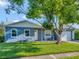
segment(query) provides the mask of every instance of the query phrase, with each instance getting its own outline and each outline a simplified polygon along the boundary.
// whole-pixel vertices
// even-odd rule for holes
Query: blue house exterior
[[[4,34],[5,38],[5,42],[11,42],[24,41],[42,41],[55,40],[56,38],[56,34],[51,32],[51,30],[47,30],[43,31],[43,27],[42,26],[31,22],[26,20],[22,20],[24,21],[13,22],[15,23],[6,24],[4,27],[4,32],[5,36]],[[73,31],[69,30],[67,30],[68,28],[68,26],[64,26],[63,30],[64,28],[64,30],[61,35],[62,42],[63,41],[72,41],[70,40],[74,39],[75,35],[74,37],[74,29]],[[75,29],[75,26],[74,27]],[[72,34],[72,35],[71,36],[71,34]]]
[[[23,41],[43,41],[44,40],[44,36],[43,27],[41,25],[35,24],[26,20],[22,20],[24,21],[15,22],[10,24],[5,25],[5,29],[4,27],[5,33],[4,31],[5,35],[5,40],[6,42],[10,42]]]

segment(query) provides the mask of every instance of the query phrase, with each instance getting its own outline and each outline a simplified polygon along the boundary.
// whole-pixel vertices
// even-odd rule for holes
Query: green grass
[[[75,56],[71,57],[67,57],[61,58],[59,59],[79,59],[79,56]]]
[[[24,42],[26,43],[4,43],[0,44],[0,59],[3,58],[8,58],[15,57],[28,56],[42,55],[49,54],[54,54],[59,53],[72,52],[79,51],[79,44],[76,44],[72,43],[74,44],[70,43],[66,43],[66,42],[59,45],[57,45],[53,42],[26,42],[28,43]]]

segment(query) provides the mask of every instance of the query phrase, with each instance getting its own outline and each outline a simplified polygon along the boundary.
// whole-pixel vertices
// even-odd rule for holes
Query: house
[[[71,29],[67,28],[69,29],[66,28],[62,33],[61,36],[61,40],[64,41],[70,41],[75,40],[75,35],[74,32],[75,34],[75,29]]]
[[[26,20],[22,20],[24,21],[20,21],[9,23],[10,24],[5,24],[4,28],[4,32],[5,36],[4,34],[5,40],[5,42],[10,42],[23,41],[42,41],[55,40],[56,36],[56,35],[53,34],[50,30],[46,30],[44,31],[43,27],[41,25],[37,24],[34,23]],[[76,28],[75,28],[75,27],[74,25],[75,30],[74,28],[73,30],[73,28],[70,28],[69,30],[68,26],[64,26],[63,28],[64,30],[61,35],[62,42],[63,41],[70,41],[75,39],[75,33],[74,35],[75,31]]]
[[[50,41],[55,40],[55,37],[54,32],[50,31],[52,30],[46,29],[44,32],[44,37],[45,41]]]
[[[74,23],[73,25],[72,23],[64,26],[63,27],[64,31],[62,32],[61,37],[62,41],[71,41],[76,40],[76,35],[75,36],[76,30],[79,30],[79,24]],[[79,38],[79,37],[77,37],[78,40]],[[78,36],[78,35],[77,34],[77,36]]]
[[[6,24],[4,28],[4,32],[5,36],[4,34],[5,38],[5,41],[8,42],[14,42],[23,40],[24,41],[43,41],[44,40],[44,36],[43,27],[42,26],[29,21],[25,20],[21,21],[15,22],[8,24]]]

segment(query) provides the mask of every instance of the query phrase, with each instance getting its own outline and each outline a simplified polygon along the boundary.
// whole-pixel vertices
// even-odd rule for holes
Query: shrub
[[[76,30],[75,33],[75,39],[78,40],[79,40],[79,30]]]
[[[4,36],[0,36],[0,43],[4,42]]]

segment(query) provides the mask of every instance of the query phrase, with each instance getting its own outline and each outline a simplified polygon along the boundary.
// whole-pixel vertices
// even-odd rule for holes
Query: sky
[[[11,22],[15,22],[23,20],[25,20],[25,19],[35,23],[38,23],[39,25],[39,23],[33,20],[27,19],[24,14],[18,14],[14,11],[11,12],[10,15],[6,14],[5,9],[6,7],[7,9],[7,5],[11,4],[8,2],[6,1],[8,0],[0,0],[0,24],[2,22],[6,23]],[[29,9],[27,8],[28,6],[28,2],[29,1],[25,0],[25,4],[24,5],[26,6],[23,6],[27,9],[25,10]],[[41,22],[44,22],[42,21],[46,18],[44,17],[40,18],[42,19],[37,19]],[[74,25],[74,27],[78,27],[79,29],[79,26]],[[57,21],[57,23],[58,23],[58,22]]]
[[[7,8],[7,5],[11,4],[10,3],[6,1],[8,0],[0,0],[0,23],[3,22],[7,22],[5,21],[10,22],[14,22],[15,21],[27,19],[24,14],[17,14],[17,12],[13,11],[8,15],[7,13],[6,15],[5,8]],[[24,7],[26,8],[26,11],[28,6],[28,1],[26,0],[25,1]],[[32,20],[30,21],[34,21],[34,22],[36,21]],[[42,17],[42,19],[43,19],[43,18]]]
[[[7,21],[14,21],[20,19],[24,19],[22,18],[26,15],[21,14],[17,14],[17,13],[13,11],[9,14],[11,15],[6,14],[5,9],[7,6],[8,5],[10,4],[6,1],[8,0],[0,0],[0,22],[5,21],[6,21],[7,18]]]

